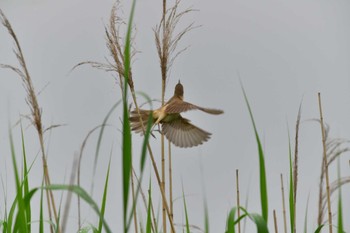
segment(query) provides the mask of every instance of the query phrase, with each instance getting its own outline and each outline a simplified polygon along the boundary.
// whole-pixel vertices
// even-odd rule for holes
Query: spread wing
[[[162,126],[162,132],[166,137],[169,141],[170,141],[175,145],[179,147],[183,147],[184,148],[197,146],[208,140],[210,137],[211,133],[205,131],[193,125],[186,119],[181,117],[173,121],[167,123],[163,123]]]
[[[222,114],[223,112],[222,110],[206,108],[202,107],[180,100],[175,100],[177,101],[171,101],[166,107],[165,111],[168,113],[180,113],[185,112],[191,110],[200,110],[207,113],[217,115]]]

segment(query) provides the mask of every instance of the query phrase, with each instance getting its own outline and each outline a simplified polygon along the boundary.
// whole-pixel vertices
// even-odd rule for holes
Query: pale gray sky
[[[279,1],[275,0],[257,1],[229,0],[209,1],[182,1],[183,9],[191,6],[199,10],[183,18],[182,26],[194,22],[201,27],[189,33],[180,43],[180,48],[191,46],[174,63],[168,84],[166,98],[171,96],[175,85],[179,79],[185,86],[185,100],[204,106],[223,109],[226,114],[219,116],[209,116],[199,112],[185,114],[196,125],[212,133],[212,138],[202,146],[190,149],[173,148],[174,192],[175,197],[181,197],[183,183],[191,223],[203,228],[203,181],[208,202],[211,232],[224,232],[226,216],[231,207],[235,205],[235,169],[240,169],[242,202],[249,198],[249,211],[260,212],[258,189],[258,161],[257,148],[250,120],[239,83],[240,75],[248,96],[265,150],[269,192],[270,226],[272,231],[272,210],[276,208],[280,229],[282,229],[281,198],[279,174],[284,173],[287,182],[288,168],[288,143],[287,122],[291,134],[294,139],[294,125],[299,105],[302,99],[302,120],[318,118],[317,91],[322,93],[325,121],[331,125],[331,135],[335,137],[350,138],[350,13],[350,3],[346,1]],[[122,97],[113,75],[87,67],[82,67],[69,74],[70,69],[79,62],[87,60],[103,61],[109,54],[105,45],[104,24],[108,23],[112,1],[73,0],[51,1],[36,0],[23,2],[2,0],[0,7],[9,19],[20,41],[36,90],[43,90],[39,96],[45,127],[54,124],[67,124],[67,126],[56,129],[46,135],[46,145],[49,151],[49,166],[53,183],[67,182],[73,159],[88,131],[100,124],[112,105]],[[161,18],[161,1],[148,1],[138,0],[136,8],[135,21],[137,29],[136,46],[139,51],[133,64],[135,88],[155,99],[160,99],[161,82],[159,64],[152,30]],[[309,230],[315,229],[318,179],[321,159],[321,136],[319,126],[315,123],[303,121],[300,128],[298,210],[298,230],[302,229],[307,198],[310,194]],[[8,122],[14,124],[21,114],[29,114],[29,109],[25,102],[25,92],[19,78],[9,71],[0,69],[0,168],[2,179],[7,183],[8,203],[12,202],[14,189],[8,138]],[[112,117],[104,138],[95,183],[94,197],[99,200],[109,156],[112,149],[111,190],[108,197],[107,219],[114,232],[121,232],[122,212],[121,200],[120,153],[120,109]],[[90,189],[92,170],[97,134],[94,134],[88,143],[83,161],[83,187]],[[12,41],[4,28],[0,26],[0,63],[17,64],[12,51]],[[39,146],[34,129],[24,120],[28,158],[31,163],[39,151]],[[41,185],[41,160],[39,156],[34,163],[30,179],[32,187]],[[180,224],[184,221],[182,200],[175,201],[175,222]],[[82,217],[96,225],[97,217],[86,207]],[[75,231],[77,215],[74,206],[69,220],[70,232]],[[137,134],[134,138],[134,156],[138,157],[142,140]],[[18,126],[14,131],[17,153],[20,154],[20,137]],[[160,145],[158,136],[151,143],[159,160]],[[349,175],[348,157],[344,156],[342,174]],[[122,1],[124,17],[128,17],[129,5]],[[331,167],[332,181],[336,176],[335,167]],[[148,165],[145,180],[152,174]],[[4,201],[1,197],[0,202],[2,217]],[[344,198],[344,207],[349,206],[349,199]],[[154,184],[153,193],[157,193],[159,189]],[[156,194],[155,204],[160,203]],[[345,228],[350,228],[348,221]]]

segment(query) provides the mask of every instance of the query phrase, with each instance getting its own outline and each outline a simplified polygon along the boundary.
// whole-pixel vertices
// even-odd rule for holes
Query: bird
[[[130,112],[130,118],[129,118],[132,131],[142,134],[144,133],[143,127],[146,127],[149,116],[152,114],[153,122],[153,127],[160,124],[161,128],[160,132],[172,143],[177,147],[186,148],[198,146],[209,140],[211,133],[208,132],[190,123],[190,120],[182,117],[181,113],[193,110],[199,110],[209,114],[216,115],[223,114],[222,110],[201,107],[191,103],[184,101],[184,88],[179,79],[179,81],[175,87],[174,94],[163,106],[155,110],[134,109],[134,110]],[[141,124],[140,117],[142,121]]]

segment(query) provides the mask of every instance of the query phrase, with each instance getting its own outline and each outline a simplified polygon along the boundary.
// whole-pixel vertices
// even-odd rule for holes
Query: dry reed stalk
[[[301,109],[302,105],[300,104],[298,112],[296,124],[295,143],[294,159],[293,170],[293,183],[294,191],[293,189],[294,205],[294,218],[293,225],[294,233],[296,232],[296,211],[297,193],[298,175],[298,145],[299,133],[301,114]]]
[[[9,21],[2,11],[0,9],[0,18],[3,25],[7,30],[14,42],[15,46],[14,52],[19,63],[20,68],[15,67],[11,65],[4,64],[0,64],[1,68],[9,69],[13,71],[18,74],[21,78],[25,89],[27,93],[26,101],[31,111],[31,117],[30,119],[36,130],[38,134],[39,141],[43,166],[43,174],[46,187],[51,184],[46,157],[45,151],[43,134],[44,132],[41,119],[41,109],[39,105],[32,81],[31,77],[27,68],[23,53],[20,45],[16,35]],[[55,220],[57,227],[59,233],[60,231],[59,221],[53,195],[52,190],[46,189],[46,193],[48,206],[49,214],[50,221],[52,221],[52,214],[51,208],[52,208]],[[53,232],[53,226],[50,227],[51,232]]]
[[[236,196],[237,208],[237,213],[238,215],[237,217],[239,220],[240,216],[240,197],[239,180],[239,171],[240,170],[236,169],[236,190],[237,198]],[[241,229],[240,220],[238,223],[238,233],[241,233]]]
[[[284,233],[287,233],[287,220],[286,215],[285,200],[284,187],[283,180],[283,176],[284,175],[280,174],[281,182],[281,186],[282,202],[283,215],[284,229]]]
[[[161,159],[162,179],[162,184],[161,188],[165,191],[165,161],[164,140],[164,136],[165,135],[161,134]],[[165,90],[167,75],[167,73],[164,68],[165,67],[167,66],[167,61],[162,61],[162,58],[161,60],[161,64],[162,70],[161,68],[162,82],[161,102],[162,106],[163,106],[165,102],[164,98],[165,96]],[[163,25],[163,54],[163,58],[166,57],[166,44],[164,40],[166,32],[165,30],[166,4],[166,0],[163,0],[163,11],[162,15]],[[163,232],[167,233],[165,209],[165,204],[163,199],[162,206],[162,212],[163,228]],[[172,205],[170,202],[170,215],[172,215],[171,207]],[[170,217],[173,219],[173,216]],[[163,68],[163,64],[164,62],[164,66]],[[170,199],[171,203],[172,199]],[[170,166],[169,169],[171,169]]]
[[[131,174],[131,181],[132,195],[132,199],[134,203],[136,202],[135,197],[135,193],[134,180],[134,176],[135,175]],[[137,214],[136,208],[135,208],[133,213],[134,225],[135,229],[135,233],[138,233],[138,229]],[[132,170],[134,171],[133,167]],[[141,185],[140,186],[141,188]]]
[[[278,228],[277,221],[276,212],[274,209],[273,211],[274,223],[275,233],[278,233]]]
[[[326,150],[326,139],[323,120],[322,106],[321,101],[321,96],[319,92],[318,94],[318,101],[319,105],[320,119],[322,135],[323,155],[323,162],[325,171],[326,181],[326,186],[327,200],[328,214],[329,232],[332,233],[332,214],[330,196],[329,176],[328,173],[328,166]]]
[[[166,0],[163,0],[163,11],[162,18],[160,24],[156,26],[154,30],[156,43],[158,54],[160,61],[161,74],[162,82],[162,95],[161,93],[162,107],[165,102],[164,98],[165,96],[166,84],[168,77],[168,72],[171,66],[178,55],[183,52],[186,48],[179,51],[174,55],[173,54],[176,50],[177,45],[180,40],[186,33],[194,28],[193,23],[189,25],[177,34],[174,35],[176,27],[178,23],[182,16],[194,10],[188,9],[179,13],[177,12],[180,0],[176,0],[173,7],[167,10],[166,4]],[[162,179],[161,188],[165,193],[165,161],[164,136],[162,133],[161,138],[161,163]],[[165,204],[163,199],[162,217],[163,223],[163,232],[166,232]]]
[[[165,155],[164,140],[164,136],[165,135],[161,134],[161,188],[165,194]],[[163,228],[163,232],[167,232],[166,212],[165,205],[166,205],[165,201],[167,200],[163,199],[162,200],[162,212]],[[172,218],[171,215],[171,210],[170,213],[170,218]],[[162,101],[162,106],[164,103],[164,101]]]
[[[173,204],[173,194],[172,177],[172,160],[171,147],[171,143],[168,139],[168,153],[169,159],[168,157],[169,163],[169,196],[170,212],[171,218],[174,219]]]

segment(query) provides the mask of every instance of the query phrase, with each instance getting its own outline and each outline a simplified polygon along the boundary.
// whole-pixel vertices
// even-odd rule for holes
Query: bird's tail
[[[135,108],[134,110],[130,112],[130,118],[129,118],[131,126],[131,129],[137,133],[139,133],[143,134],[145,129],[146,129],[148,120],[151,113],[153,112],[150,110],[145,110],[139,109],[139,113],[138,112]],[[138,114],[140,113],[140,115]],[[144,130],[143,128],[144,126]]]

